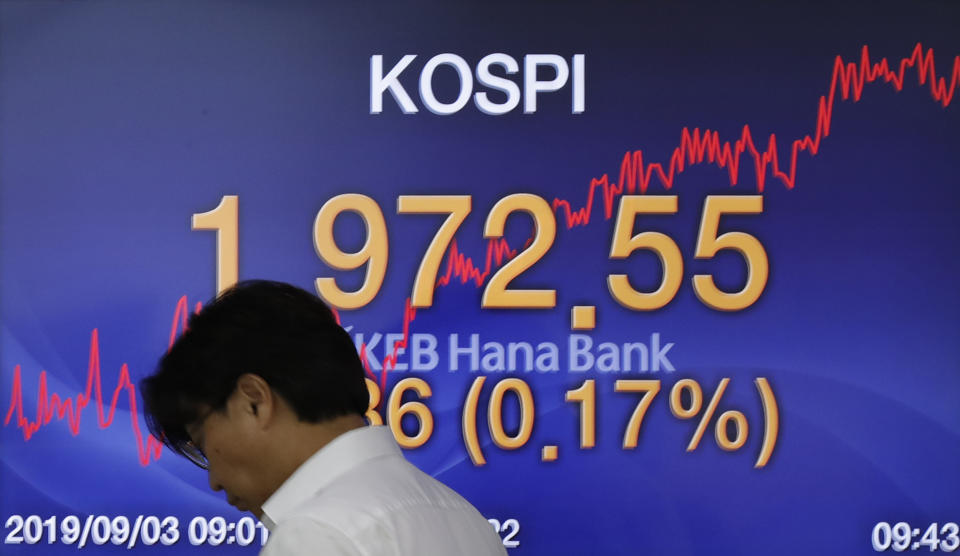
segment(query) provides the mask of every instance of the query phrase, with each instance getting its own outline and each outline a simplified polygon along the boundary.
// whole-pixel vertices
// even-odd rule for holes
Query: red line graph
[[[41,427],[47,425],[55,415],[61,421],[66,415],[71,433],[75,436],[79,433],[80,421],[83,409],[90,403],[93,393],[100,429],[108,428],[113,422],[119,398],[123,390],[127,391],[130,408],[131,422],[138,450],[138,455],[141,465],[149,465],[151,458],[158,459],[164,445],[149,433],[145,443],[140,427],[137,409],[137,397],[136,388],[131,380],[127,363],[121,366],[118,382],[111,399],[109,411],[105,414],[101,375],[98,330],[94,329],[92,333],[88,373],[85,392],[74,397],[63,400],[55,393],[48,395],[46,370],[40,372],[36,420],[32,421],[24,416],[23,408],[20,364],[15,366],[11,402],[4,424],[8,425],[15,412],[17,417],[17,426],[23,430],[24,441],[28,441]]]
[[[866,84],[881,81],[899,91],[903,88],[907,69],[917,67],[918,86],[929,85],[931,97],[945,108],[950,105],[960,78],[960,56],[954,57],[949,79],[936,75],[933,49],[925,49],[918,43],[910,55],[892,67],[885,57],[872,63],[867,46],[863,46],[859,62],[846,62],[837,55],[827,92],[819,98],[814,131],[790,142],[788,161],[781,165],[777,137],[771,133],[762,152],[746,124],[735,141],[722,141],[717,131],[682,128],[679,142],[666,163],[645,163],[642,150],[624,153],[617,182],[611,183],[607,174],[591,179],[584,204],[575,210],[568,200],[553,198],[552,206],[568,228],[587,225],[591,220],[598,190],[602,201],[605,219],[611,219],[616,198],[626,193],[647,192],[654,178],[668,191],[674,186],[676,177],[690,166],[707,163],[726,170],[731,186],[739,183],[742,156],[752,159],[758,193],[764,191],[768,178],[777,179],[789,190],[796,186],[798,158],[801,152],[818,153],[823,139],[830,135],[833,112],[837,99],[859,101]],[[102,392],[98,332],[94,328],[91,339],[89,367],[85,392],[64,400],[56,393],[48,394],[46,371],[40,372],[36,419],[32,421],[24,415],[20,364],[14,367],[13,391],[4,426],[8,425],[14,415],[26,441],[56,416],[59,421],[66,417],[72,434],[78,435],[82,411],[95,399],[100,429],[112,424],[120,394],[127,390],[131,412],[131,423],[136,441],[140,464],[147,465],[161,456],[162,444],[149,434],[145,442],[140,429],[135,385],[131,382],[127,365],[123,364],[106,414]],[[437,288],[449,285],[454,278],[482,287],[491,272],[518,253],[504,239],[488,240],[484,263],[480,267],[452,241],[445,270],[437,279]],[[417,317],[408,297],[404,305],[402,339],[394,343],[391,353],[384,358],[379,379],[381,390],[385,390],[388,371],[395,368],[401,351],[407,347],[411,322]],[[186,326],[189,305],[185,295],[177,303],[170,334],[170,345]],[[362,343],[358,351],[367,374],[377,381],[370,364],[366,343]]]
[[[866,84],[881,80],[892,85],[897,92],[903,89],[906,69],[917,66],[918,85],[929,84],[931,96],[945,108],[950,105],[960,77],[960,55],[954,58],[949,84],[945,78],[936,76],[933,49],[925,50],[919,42],[909,57],[901,59],[897,71],[892,70],[886,57],[875,63],[871,62],[867,45],[863,46],[859,63],[847,63],[839,56],[835,58],[831,80],[827,93],[819,98],[814,133],[792,141],[786,173],[781,168],[776,135],[771,134],[763,153],[758,149],[748,125],[744,125],[739,139],[733,142],[721,140],[717,131],[682,128],[680,144],[673,151],[665,168],[661,163],[644,164],[643,152],[639,150],[624,154],[617,183],[611,184],[606,174],[591,181],[584,206],[574,211],[568,201],[555,198],[551,204],[558,213],[563,209],[567,228],[586,225],[591,219],[596,190],[601,189],[605,219],[611,219],[615,199],[624,193],[646,193],[654,176],[668,190],[673,187],[675,179],[686,167],[707,162],[727,171],[731,186],[739,182],[741,157],[746,153],[752,158],[759,192],[764,191],[768,175],[779,180],[790,190],[796,185],[797,162],[800,151],[809,151],[812,156],[818,153],[823,139],[829,135],[838,90],[843,100],[859,101]]]

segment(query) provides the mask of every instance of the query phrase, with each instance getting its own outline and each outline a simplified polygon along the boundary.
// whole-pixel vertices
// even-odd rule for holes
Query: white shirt
[[[389,555],[393,556],[410,555],[506,555],[501,540],[489,522],[468,502],[455,492],[406,461],[389,428],[381,426],[370,426],[352,430],[339,436],[310,457],[264,504],[261,520],[272,533],[260,556],[355,555],[360,556]]]

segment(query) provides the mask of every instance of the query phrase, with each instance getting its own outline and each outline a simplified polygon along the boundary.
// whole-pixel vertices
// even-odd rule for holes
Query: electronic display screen
[[[511,554],[858,554],[956,551],[960,545],[960,249],[960,111],[960,4],[953,2],[790,3],[558,2],[493,3],[78,1],[0,3],[0,513],[4,526],[0,554],[256,554],[269,536],[257,517],[233,510],[200,470],[149,436],[138,385],[185,326],[187,316],[237,280],[262,278],[292,283],[326,299],[358,346],[373,397],[368,420],[391,428],[409,461],[462,494],[482,512]]]

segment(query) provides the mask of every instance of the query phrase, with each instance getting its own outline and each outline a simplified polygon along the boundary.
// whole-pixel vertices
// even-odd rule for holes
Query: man
[[[285,283],[250,281],[235,285],[190,319],[188,328],[161,360],[156,373],[142,382],[148,425],[155,436],[208,471],[211,489],[225,491],[230,505],[255,513],[272,532],[262,555],[471,555],[506,554],[498,535],[479,512],[456,493],[406,461],[387,427],[367,427],[363,417],[369,402],[362,366],[349,335],[338,325],[330,309],[317,297]]]

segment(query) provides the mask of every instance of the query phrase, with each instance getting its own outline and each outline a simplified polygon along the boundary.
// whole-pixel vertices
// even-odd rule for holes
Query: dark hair
[[[344,415],[366,413],[369,403],[363,368],[349,334],[338,324],[332,312],[317,296],[288,284],[259,280],[239,283],[225,291],[189,319],[186,330],[160,360],[155,374],[141,381],[147,423],[152,434],[178,453],[189,456],[184,450],[190,439],[185,427],[197,420],[205,410],[222,410],[234,389],[241,374],[252,373],[262,377],[277,394],[290,405],[301,421],[320,422]]]

